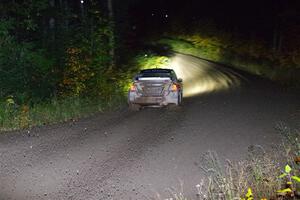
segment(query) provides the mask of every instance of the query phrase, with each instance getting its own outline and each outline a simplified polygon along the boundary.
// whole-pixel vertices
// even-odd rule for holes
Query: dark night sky
[[[155,28],[159,30],[168,29],[167,24],[173,21],[181,21],[187,26],[198,20],[208,19],[214,22],[219,27],[230,31],[237,28],[241,33],[254,32],[258,34],[264,35],[265,33],[273,31],[274,27],[279,25],[283,26],[288,23],[300,23],[300,0],[296,0],[292,1],[288,0],[209,0],[183,0],[179,1],[173,0],[154,0],[148,1],[140,0],[136,0],[129,12],[133,23],[142,29],[139,31],[146,32],[150,29]],[[164,18],[167,13],[168,18],[164,19]]]

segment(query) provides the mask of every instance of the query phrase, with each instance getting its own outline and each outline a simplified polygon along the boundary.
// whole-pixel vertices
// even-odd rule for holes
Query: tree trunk
[[[80,4],[81,16],[83,20],[85,19],[84,6],[84,1],[80,2]]]
[[[282,48],[282,38],[283,40],[282,36],[283,38],[282,33],[282,29],[279,23],[278,21],[278,23],[274,29],[273,34],[273,43],[272,48],[274,52],[280,52]]]
[[[111,62],[110,65],[109,70],[112,70],[114,68],[115,64],[115,41],[114,18],[113,1],[114,0],[108,0],[107,3],[108,7],[109,23],[109,24],[111,31],[109,39],[109,48],[110,46],[109,54],[111,58]]]
[[[54,42],[55,38],[55,19],[52,15],[49,19],[49,20],[48,24],[49,22],[50,37]],[[55,0],[49,0],[49,3],[52,11],[53,10],[55,9]]]
[[[276,27],[273,31],[273,39],[272,48],[275,53],[277,49],[278,31]]]
[[[69,28],[69,13],[70,15],[69,10],[70,10],[69,7],[68,1],[66,1],[68,0],[64,1],[63,7],[64,13],[64,27],[67,32]]]

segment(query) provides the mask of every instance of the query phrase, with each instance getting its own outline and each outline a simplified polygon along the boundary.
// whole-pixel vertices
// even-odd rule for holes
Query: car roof
[[[149,69],[141,70],[141,73],[169,73],[173,71],[172,69],[168,69],[158,68],[152,68],[154,69]]]

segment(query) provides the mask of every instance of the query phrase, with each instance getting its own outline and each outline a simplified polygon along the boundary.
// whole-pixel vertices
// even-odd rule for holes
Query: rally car
[[[155,69],[149,69],[143,70],[134,77],[132,85],[130,87],[128,94],[128,102],[130,109],[134,110],[138,110],[142,107],[147,106],[161,106],[159,107],[170,105],[175,106],[179,106],[182,102],[183,90],[182,83],[182,79],[177,78],[175,71],[171,69],[153,68]]]

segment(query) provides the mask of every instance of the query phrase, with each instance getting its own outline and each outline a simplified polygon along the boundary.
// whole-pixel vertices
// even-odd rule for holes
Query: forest
[[[45,123],[62,120],[81,115],[82,113],[96,112],[102,109],[103,102],[110,101],[114,95],[121,96],[122,86],[122,74],[117,72],[121,70],[118,63],[117,48],[122,45],[116,43],[121,40],[115,32],[116,30],[113,13],[112,1],[103,2],[99,1],[74,1],[38,0],[12,1],[8,0],[0,2],[0,100],[1,104],[0,119],[1,127],[26,127],[34,121],[39,120],[35,124]],[[46,115],[31,116],[42,112]]]
[[[37,0],[33,1],[8,1],[1,4],[1,25],[0,23],[1,36],[1,87],[0,97],[14,96],[18,103],[25,103],[33,100],[37,100],[57,96],[95,94],[96,88],[92,89],[91,84],[94,87],[99,86],[98,82],[104,81],[102,74],[106,73],[114,65],[113,54],[110,50],[114,48],[113,24],[106,12],[101,10],[101,5],[95,1],[86,2],[82,1],[60,1]]]

